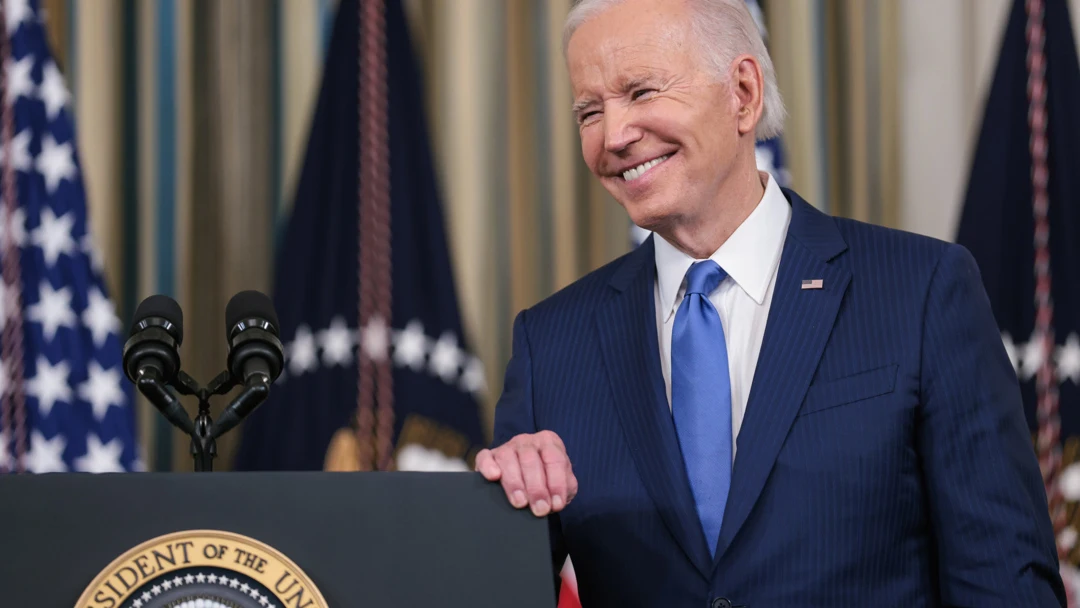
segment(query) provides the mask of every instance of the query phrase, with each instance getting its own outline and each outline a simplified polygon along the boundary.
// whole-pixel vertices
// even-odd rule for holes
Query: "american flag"
[[[81,177],[68,89],[50,51],[36,0],[3,0],[4,27],[0,29],[0,56],[4,69],[0,138],[0,162],[3,203],[0,207],[0,244],[14,243],[11,256],[0,246],[0,262],[5,270],[0,285],[0,323],[4,329],[0,368],[0,472],[119,472],[143,469],[138,452],[132,390],[121,368],[122,342],[120,324],[103,282],[101,265],[90,235],[85,192]]]

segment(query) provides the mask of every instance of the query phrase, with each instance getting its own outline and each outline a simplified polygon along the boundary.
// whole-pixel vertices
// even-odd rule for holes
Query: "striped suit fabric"
[[[785,188],[792,212],[767,326],[737,447],[729,498],[713,559],[697,515],[667,401],[660,367],[653,298],[655,267],[652,240],[516,316],[512,352],[496,414],[494,446],[518,434],[551,429],[564,441],[579,485],[579,493],[561,514],[548,517],[556,573],[568,551],[574,563],[583,608],[614,606],[686,607],[1057,606],[1065,603],[1045,496],[1014,373],[999,336],[976,266],[966,249],[929,238],[828,216]],[[821,289],[802,289],[802,281],[820,279]]]

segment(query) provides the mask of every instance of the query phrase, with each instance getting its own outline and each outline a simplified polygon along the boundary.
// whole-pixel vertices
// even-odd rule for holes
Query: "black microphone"
[[[237,293],[228,303],[226,309],[226,337],[229,349],[227,361],[229,374],[236,380],[242,379],[245,389],[215,423],[211,434],[216,438],[235,426],[268,397],[270,385],[279,377],[284,365],[284,349],[279,337],[279,322],[271,299],[261,292],[250,290]]]
[[[226,309],[226,336],[228,344],[228,368],[233,377],[243,380],[245,384],[256,374],[262,374],[270,384],[280,375],[284,365],[284,350],[279,338],[279,322],[271,299],[261,292],[250,290],[237,293],[228,303]]]
[[[179,305],[170,297],[163,295],[153,295],[143,300],[137,308],[123,352],[123,367],[126,375],[170,422],[189,433],[194,430],[193,423],[180,403],[165,387],[175,380],[180,368],[180,359],[178,350],[183,338],[183,316]]]

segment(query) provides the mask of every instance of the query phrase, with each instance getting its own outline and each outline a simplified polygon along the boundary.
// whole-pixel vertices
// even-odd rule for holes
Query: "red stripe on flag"
[[[576,579],[576,575],[570,558],[568,556],[560,573],[561,581],[558,608],[581,608],[581,605],[578,594],[578,587]]]

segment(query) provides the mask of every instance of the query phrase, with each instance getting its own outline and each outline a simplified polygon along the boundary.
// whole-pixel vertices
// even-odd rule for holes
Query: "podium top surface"
[[[556,603],[546,521],[510,507],[499,485],[486,482],[477,473],[327,473],[323,472],[257,473],[213,473],[52,474],[0,477],[0,589],[10,606],[73,606],[92,581],[120,556],[139,545],[166,534],[192,530],[217,530],[247,536],[280,552],[308,576],[330,606],[381,607],[415,606],[552,608]],[[115,608],[131,605],[130,600],[112,606],[105,600],[89,606]]]

